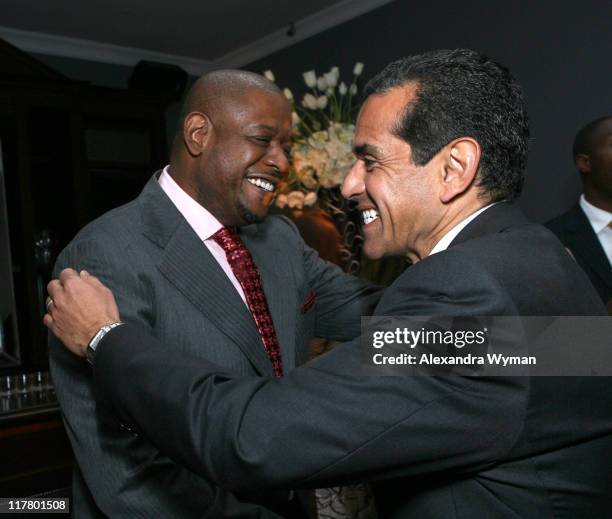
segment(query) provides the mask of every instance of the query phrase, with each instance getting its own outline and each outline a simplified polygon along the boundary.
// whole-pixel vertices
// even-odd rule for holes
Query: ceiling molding
[[[243,47],[229,53],[214,61],[215,68],[234,68],[241,67],[299,42],[377,8],[389,3],[394,0],[343,0],[302,19],[294,21],[295,31],[294,36],[287,36],[288,26],[274,32]]]
[[[190,57],[169,54],[138,48],[120,46],[94,41],[23,30],[0,26],[0,36],[13,45],[24,51],[34,53],[128,66],[133,66],[141,60],[146,60],[178,65],[191,75],[198,76],[211,69],[241,67],[347,21],[388,3],[394,0],[344,0],[300,20],[294,21],[295,29],[295,36],[287,36],[287,27],[274,32],[243,47],[229,53],[214,61],[203,60]]]
[[[191,75],[197,76],[212,68],[214,64],[209,61],[182,56],[173,55],[149,50],[115,45],[93,41],[22,30],[0,26],[0,37],[22,50],[27,52],[86,60],[90,61],[129,66],[133,66],[141,60],[153,61],[178,65]]]

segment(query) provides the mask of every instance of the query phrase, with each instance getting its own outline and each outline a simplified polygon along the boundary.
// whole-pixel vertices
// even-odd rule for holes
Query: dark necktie
[[[229,264],[233,272],[243,289],[248,307],[252,315],[259,333],[272,364],[275,376],[279,379],[283,374],[281,354],[276,334],[263,289],[260,276],[257,268],[250,253],[237,234],[225,226],[211,237],[224,251]]]

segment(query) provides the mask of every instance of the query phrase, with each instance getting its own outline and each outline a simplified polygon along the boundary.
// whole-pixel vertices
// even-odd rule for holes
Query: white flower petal
[[[275,81],[275,77],[272,71],[270,70],[266,70],[263,74],[267,79],[273,82]]]
[[[314,88],[316,86],[317,80],[316,74],[314,70],[311,70],[304,73],[303,72],[303,77],[306,85],[310,88]]]

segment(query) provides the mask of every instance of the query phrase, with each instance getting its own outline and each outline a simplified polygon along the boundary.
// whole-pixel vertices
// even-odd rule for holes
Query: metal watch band
[[[89,343],[86,350],[86,357],[89,364],[93,366],[95,353],[99,343],[106,334],[111,330],[123,324],[123,322],[119,321],[101,327],[98,331],[92,338]]]

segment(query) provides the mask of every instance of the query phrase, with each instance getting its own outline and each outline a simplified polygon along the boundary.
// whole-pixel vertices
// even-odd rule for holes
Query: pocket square
[[[310,311],[313,307],[315,303],[316,299],[316,292],[314,289],[310,289],[306,296],[306,297],[303,304],[301,308],[301,313],[304,314]]]

